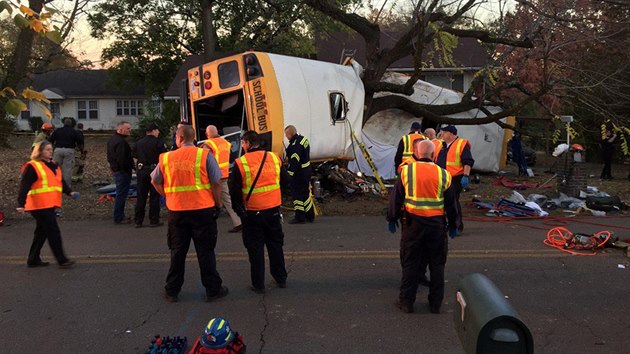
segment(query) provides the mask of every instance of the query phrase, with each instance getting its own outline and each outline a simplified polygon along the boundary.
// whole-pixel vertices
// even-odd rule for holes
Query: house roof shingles
[[[121,88],[116,85],[112,79],[110,73],[106,70],[56,70],[36,75],[34,78],[32,86],[38,91],[42,91],[46,89],[67,97],[96,97],[100,96],[111,97],[136,96],[144,96],[145,90],[143,83],[140,83],[130,88]]]
[[[361,36],[355,33],[345,32],[335,32],[325,38],[321,38],[316,41],[316,46],[318,55],[317,59],[323,61],[335,63],[339,63],[343,50],[347,50],[352,49],[356,50],[354,58],[360,65],[365,65],[365,41]],[[453,59],[458,68],[478,68],[483,66],[491,60],[491,57],[476,39],[472,38],[459,38],[458,45],[453,51]],[[381,48],[392,48],[395,44],[401,34],[397,33],[384,32],[381,36],[380,44]],[[412,68],[414,65],[412,56],[407,56],[395,62],[390,67],[391,69]],[[430,48],[426,48],[423,60],[427,60],[426,53]]]

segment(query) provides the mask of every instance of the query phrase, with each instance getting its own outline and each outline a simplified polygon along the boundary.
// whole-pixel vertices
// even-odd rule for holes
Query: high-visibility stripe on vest
[[[209,208],[215,206],[211,183],[210,179],[207,172],[207,158],[210,150],[197,148],[193,146],[182,146],[179,149],[161,154],[160,159],[159,167],[163,177],[163,185],[166,198],[166,205],[169,210],[176,211],[196,210]]]
[[[243,200],[247,210],[264,210],[279,206],[281,203],[280,178],[281,162],[278,156],[272,152],[267,152],[268,155],[266,159],[260,176],[253,189],[249,201],[245,200],[252,186],[253,181],[258,173],[265,151],[253,151],[245,154],[235,161],[241,174],[242,180],[242,190]]]
[[[409,157],[413,155],[413,142],[418,139],[422,140],[426,140],[426,137],[422,134],[416,132],[408,134],[402,137],[403,141],[403,159]]]
[[[437,162],[437,160],[439,153],[442,148],[443,144],[443,140],[436,138],[432,139],[431,140],[435,147],[434,158],[434,162]]]
[[[451,175],[444,169],[430,162],[424,162],[420,161],[405,166],[401,171],[401,178],[405,191],[405,209],[408,213],[423,217],[439,216],[444,215],[444,192],[451,184]]]
[[[464,170],[463,164],[461,158],[461,156],[466,145],[469,144],[467,140],[460,138],[456,138],[451,144],[447,154],[446,164],[446,168],[452,176],[458,176],[463,174]]]
[[[401,163],[397,168],[397,173],[399,176],[403,167],[408,165],[412,163],[417,161],[414,156],[410,156],[402,161]]]
[[[212,151],[215,158],[221,170],[222,179],[228,178],[229,174],[229,161],[231,148],[232,144],[226,140],[220,137],[206,139],[205,143]]]
[[[59,167],[56,174],[44,163],[36,160],[31,160],[22,167],[22,174],[27,166],[30,165],[34,168],[38,178],[31,186],[27,196],[24,209],[27,211],[51,208],[56,207],[61,207],[62,203],[62,192],[63,188],[62,179],[62,173]]]

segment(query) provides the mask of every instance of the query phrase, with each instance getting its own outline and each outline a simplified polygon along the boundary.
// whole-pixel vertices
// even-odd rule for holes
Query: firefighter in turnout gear
[[[288,222],[291,224],[304,224],[306,221],[313,222],[315,217],[313,201],[310,195],[310,182],[312,171],[310,164],[310,151],[308,139],[298,133],[294,126],[290,125],[285,128],[285,135],[289,141],[286,151],[286,155],[288,159],[288,173],[290,177],[291,195],[292,193],[295,214],[294,218]]]
[[[421,133],[421,124],[417,122],[413,122],[410,128],[410,133],[402,137],[398,145],[394,163],[396,167],[400,166],[402,162],[413,155],[413,144],[416,139],[424,140],[428,139]]]

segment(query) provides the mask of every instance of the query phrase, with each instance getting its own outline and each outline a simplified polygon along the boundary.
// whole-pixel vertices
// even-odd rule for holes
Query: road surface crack
[[[260,333],[260,345],[259,354],[262,353],[266,343],[265,340],[265,334],[266,330],[269,325],[269,317],[266,304],[265,299],[266,294],[263,294],[262,297],[261,301],[263,309],[265,323]]]

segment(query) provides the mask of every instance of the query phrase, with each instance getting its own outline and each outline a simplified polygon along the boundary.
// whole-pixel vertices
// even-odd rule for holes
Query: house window
[[[55,103],[51,102],[50,105],[50,113],[52,114],[52,118],[55,119],[60,119],[60,103]]]
[[[30,113],[31,106],[30,101],[26,101],[25,103],[27,106],[27,110],[23,111],[20,112],[20,119],[24,120],[28,120],[31,116],[31,111]]]
[[[144,114],[144,100],[116,100],[116,112],[117,116],[140,116]]]
[[[78,100],[77,103],[77,116],[79,120],[92,119],[98,119],[98,102],[95,100]]]
[[[157,116],[161,116],[162,111],[161,110],[162,106],[162,102],[161,101],[158,97],[154,97],[151,101],[151,107],[153,114]]]

